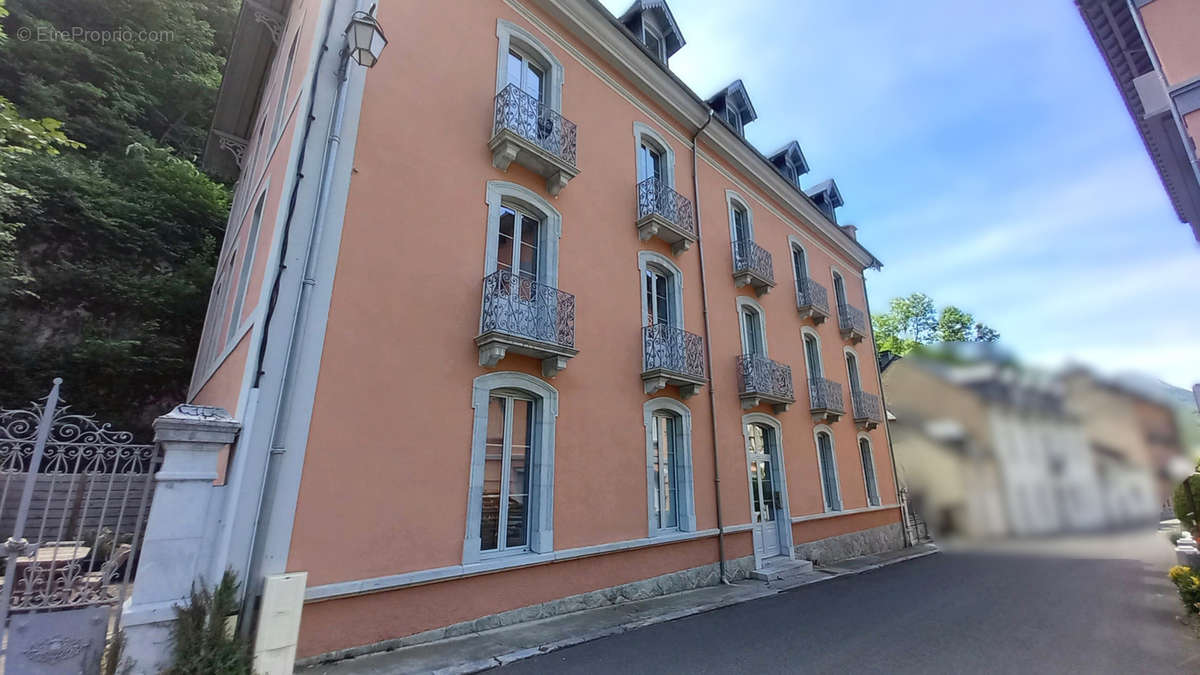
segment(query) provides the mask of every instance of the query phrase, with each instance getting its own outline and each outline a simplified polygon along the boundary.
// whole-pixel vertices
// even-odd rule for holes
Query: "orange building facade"
[[[370,70],[343,54],[348,21],[369,2],[246,3],[233,47],[206,159],[240,178],[189,398],[193,403],[226,407],[244,427],[223,468],[217,545],[224,563],[246,577],[251,594],[266,575],[307,572],[299,642],[300,658],[411,642],[447,626],[491,625],[667,591],[905,545],[862,274],[879,263],[835,217],[842,198],[832,180],[801,189],[808,163],[795,142],[768,156],[751,147],[741,132],[757,115],[741,81],[703,100],[669,72],[669,57],[684,44],[681,29],[663,2],[637,2],[620,18],[590,0],[522,0],[384,4],[375,14],[391,42]]]

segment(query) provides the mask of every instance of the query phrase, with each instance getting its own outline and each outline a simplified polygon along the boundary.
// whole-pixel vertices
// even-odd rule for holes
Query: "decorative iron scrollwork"
[[[839,325],[841,331],[852,331],[864,336],[866,335],[866,324],[865,313],[861,310],[848,304],[838,303]]]
[[[495,96],[494,134],[506,129],[532,142],[550,154],[572,166],[576,166],[576,150],[577,134],[576,125],[516,86],[509,84]]]
[[[810,406],[812,410],[828,410],[838,412],[844,412],[843,398],[841,385],[836,382],[821,377],[814,377],[809,380]]]
[[[790,400],[794,400],[794,392],[791,368],[756,354],[745,354],[738,357],[737,366],[741,394],[756,394]]]
[[[770,253],[750,240],[739,240],[732,243],[734,270],[735,274],[748,272],[762,279],[773,282],[773,266],[772,257]]]
[[[878,423],[882,422],[882,407],[880,403],[880,399],[875,395],[862,391],[852,391],[851,396],[855,419],[863,419]]]
[[[797,301],[798,307],[803,308],[811,307],[822,311],[824,314],[828,314],[829,308],[827,289],[823,286],[810,278],[806,277],[798,280],[797,285]]]
[[[504,270],[498,270],[483,279],[483,301],[481,321],[481,333],[497,332],[573,348],[575,335],[575,299],[573,295],[533,281],[529,278]]]
[[[663,180],[652,177],[637,184],[638,213],[639,220],[647,215],[658,214],[680,229],[689,233],[694,237],[696,232],[694,212],[691,201],[675,191]]]
[[[660,323],[643,328],[644,371],[659,369],[699,378],[705,378],[704,353],[703,337],[663,323]]]

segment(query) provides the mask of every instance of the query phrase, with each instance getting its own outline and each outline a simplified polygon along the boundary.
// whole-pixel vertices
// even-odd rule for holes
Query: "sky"
[[[869,302],[876,313],[886,310],[889,299],[918,291],[929,294],[937,305],[954,304],[1001,332],[1001,342],[1025,362],[1050,367],[1077,361],[1109,374],[1136,370],[1185,388],[1200,380],[1200,246],[1176,216],[1099,52],[1071,0],[1012,0],[1003,3],[955,0],[742,0],[671,0],[670,6],[687,44],[670,59],[670,68],[698,94],[706,97],[741,77],[760,118],[746,127],[747,140],[766,153],[797,139],[812,170],[800,180],[806,187],[833,176],[845,200],[837,219],[858,226],[858,239],[884,263],[883,270],[867,272]],[[625,0],[601,0],[618,17],[630,3]]]

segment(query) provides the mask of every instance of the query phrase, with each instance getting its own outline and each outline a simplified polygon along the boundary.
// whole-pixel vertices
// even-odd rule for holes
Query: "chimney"
[[[840,229],[848,235],[852,239],[857,240],[857,226],[850,224],[845,225],[839,225]]]

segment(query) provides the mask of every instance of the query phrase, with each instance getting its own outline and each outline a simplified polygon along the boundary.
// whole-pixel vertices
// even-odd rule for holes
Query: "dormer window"
[[[844,202],[835,182],[833,179],[828,179],[804,191],[821,211],[833,222],[837,223],[835,208],[843,206]]]
[[[744,135],[744,126],[758,118],[741,80],[737,80],[718,92],[707,101],[716,115],[720,117],[739,135]]]
[[[770,155],[770,161],[791,184],[799,188],[799,177],[808,172],[809,168],[797,142],[793,141]]]
[[[648,23],[643,23],[643,42],[650,51],[661,61],[665,63],[667,59],[665,42],[661,35],[655,28],[651,27]]]
[[[618,19],[646,48],[661,63],[666,64],[669,58],[685,44],[682,35],[667,4],[662,0],[636,0]]]

